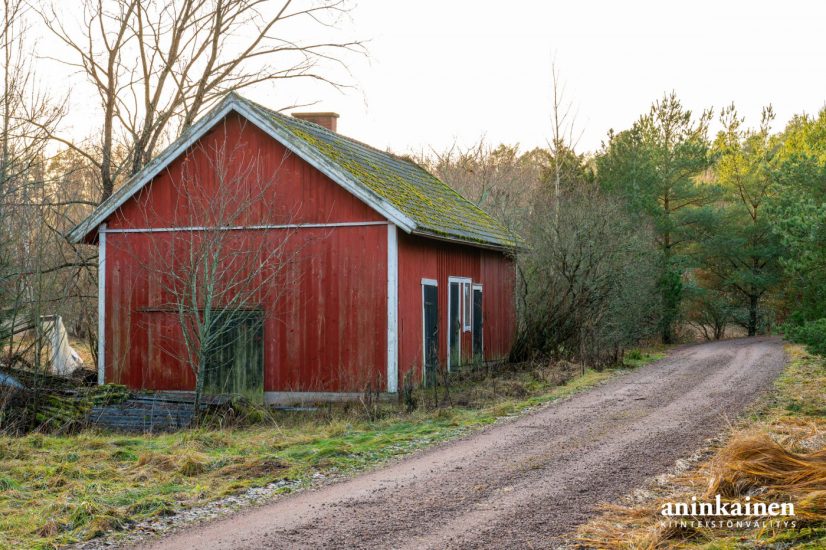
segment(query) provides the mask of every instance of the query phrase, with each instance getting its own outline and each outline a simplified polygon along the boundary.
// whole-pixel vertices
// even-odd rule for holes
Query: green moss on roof
[[[416,223],[417,231],[474,242],[510,248],[521,245],[521,241],[499,222],[444,183],[413,162],[379,150],[326,129],[318,125],[272,111],[249,101],[251,106],[267,115],[273,122],[310,146],[327,160],[337,166],[350,175],[356,184],[389,203]]]

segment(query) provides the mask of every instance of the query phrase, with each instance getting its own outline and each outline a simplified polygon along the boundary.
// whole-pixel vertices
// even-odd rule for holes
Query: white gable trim
[[[349,192],[407,233],[412,232],[416,227],[416,223],[411,219],[382,198],[364,189],[354,182],[349,174],[343,171],[320,154],[311,146],[287,131],[270,122],[247,104],[239,101],[236,111],[252,122],[259,128],[315,168],[343,187]]]
[[[231,96],[191,127],[187,134],[172,144],[98,207],[93,213],[70,232],[67,236],[71,242],[80,243],[112,214],[153,179],[173,161],[181,155],[226,116],[233,111],[244,117],[281,144],[365,203],[394,224],[410,234],[416,227],[416,223],[386,201],[361,187],[352,180],[351,176],[328,161],[310,146],[288,132],[278,127],[236,96]]]

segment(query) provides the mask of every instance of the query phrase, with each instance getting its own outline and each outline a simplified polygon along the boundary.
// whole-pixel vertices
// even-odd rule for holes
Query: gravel
[[[671,470],[677,460],[687,459],[710,438],[719,435],[749,403],[769,388],[786,363],[781,340],[775,338],[749,338],[684,347],[666,358],[564,401],[551,404],[511,422],[498,423],[469,437],[439,446],[355,478],[277,499],[272,503],[139,543],[141,547],[164,549],[205,548],[550,548],[561,547],[574,528],[594,515],[598,503],[615,502],[643,484],[645,480]]]

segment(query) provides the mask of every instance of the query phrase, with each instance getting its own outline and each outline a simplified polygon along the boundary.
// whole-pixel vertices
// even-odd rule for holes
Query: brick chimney
[[[337,127],[337,119],[339,118],[339,114],[334,112],[299,112],[291,114],[293,117],[317,124],[330,130],[336,133]]]

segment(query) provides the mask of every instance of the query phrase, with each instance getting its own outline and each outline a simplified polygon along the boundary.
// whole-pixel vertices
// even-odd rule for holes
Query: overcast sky
[[[354,73],[361,90],[344,96],[325,90],[321,107],[341,112],[341,131],[398,151],[433,145],[441,148],[455,139],[465,143],[485,134],[490,142],[520,143],[527,148],[545,143],[550,130],[550,66],[554,55],[578,111],[584,151],[598,148],[609,128],[627,128],[656,98],[673,89],[693,110],[735,102],[754,123],[763,105],[770,102],[775,106],[779,126],[797,111],[817,112],[826,101],[826,2],[693,1],[689,2],[541,1],[419,0],[415,2],[376,0],[361,0],[351,14],[357,34],[373,39],[369,45],[371,62]]]
[[[402,152],[445,147],[454,141],[467,145],[483,136],[491,143],[520,143],[525,149],[544,144],[550,132],[551,61],[555,58],[578,114],[581,151],[597,150],[609,128],[625,129],[663,93],[674,89],[686,105],[695,110],[735,102],[751,123],[756,123],[761,107],[771,101],[778,115],[778,128],[794,113],[819,111],[826,97],[826,2],[703,1],[679,2],[555,1],[420,0],[414,1],[360,0],[340,26],[347,35],[368,39],[369,60],[354,60],[351,81],[358,88],[341,93],[316,83],[296,84],[274,96],[266,86],[245,93],[276,108],[294,101],[319,100],[313,109],[340,112],[339,131],[380,147]]]

